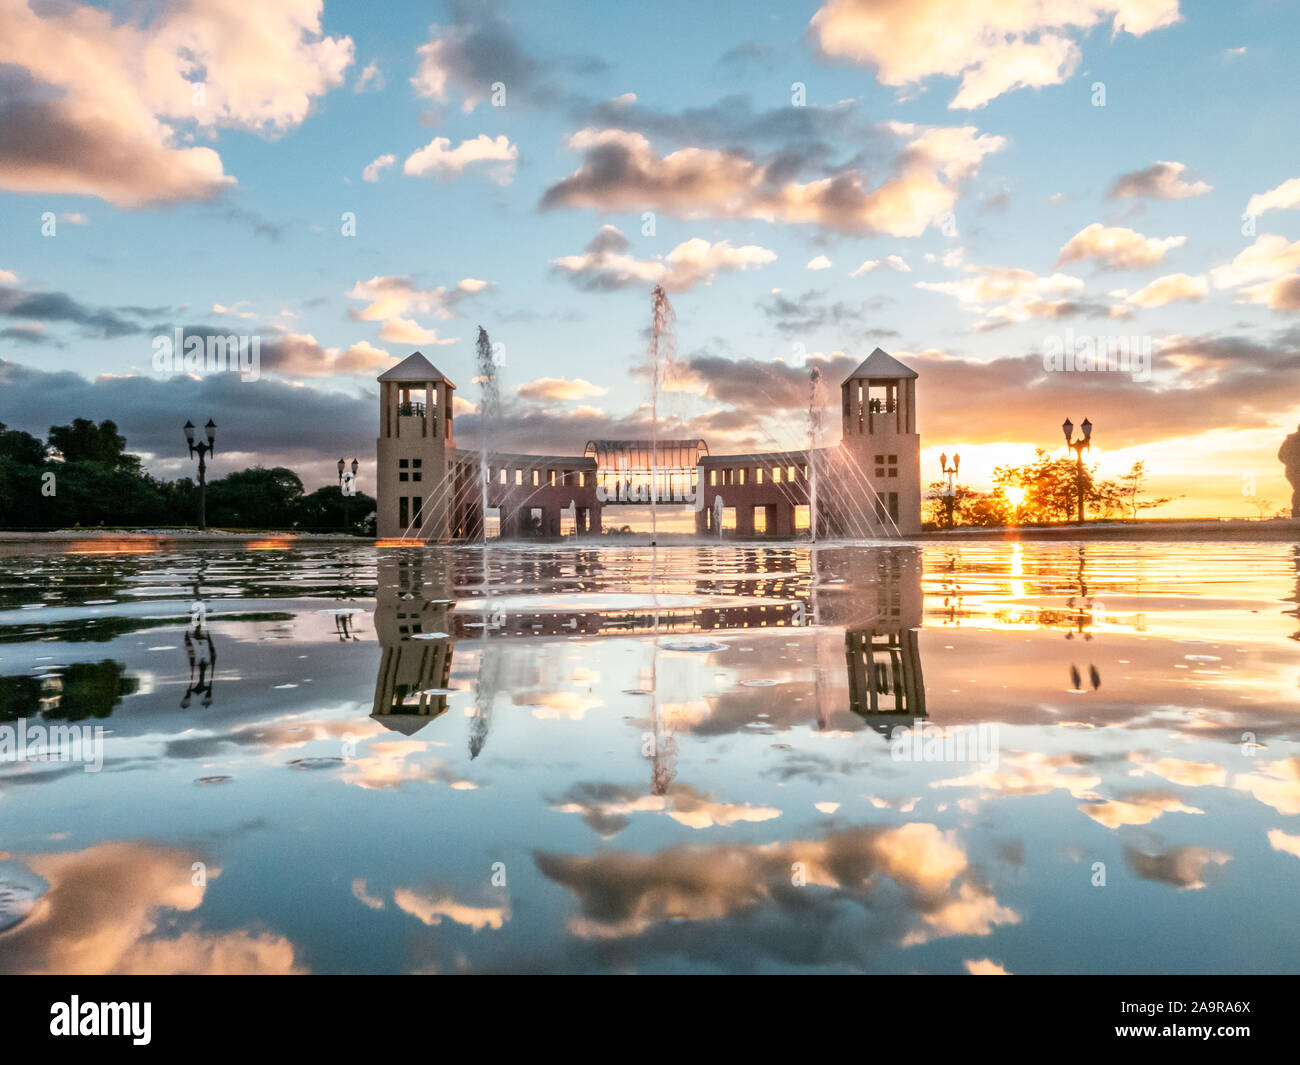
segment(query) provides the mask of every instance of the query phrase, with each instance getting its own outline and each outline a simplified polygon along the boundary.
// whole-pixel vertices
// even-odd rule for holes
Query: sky
[[[1156,516],[1250,516],[1291,502],[1276,449],[1300,421],[1300,152],[1294,132],[1300,7],[1280,0],[836,0],[657,5],[204,0],[97,4],[60,0],[0,0],[0,422],[41,435],[75,417],[112,418],[156,476],[190,473],[181,425],[218,424],[214,476],[253,465],[291,465],[311,489],[336,480],[336,459],[361,459],[360,490],[373,490],[378,373],[419,349],[457,385],[457,444],[478,447],[473,347],[479,325],[492,337],[505,404],[499,450],[579,454],[590,437],[649,436],[651,401],[646,351],[652,285],[664,284],[676,311],[676,352],[658,407],[661,436],[703,436],[713,453],[807,446],[810,369],[822,369],[830,442],[838,435],[836,384],[878,345],[917,370],[923,481],[939,481],[939,452],[962,454],[962,483],[987,488],[995,465],[1030,461],[1037,446],[1064,455],[1063,420],[1094,423],[1092,458],[1108,476],[1145,461],[1151,494],[1175,496]],[[259,373],[189,373],[155,365],[157,344],[177,331],[259,338]],[[1119,340],[1144,356],[1112,370],[1054,358]]]

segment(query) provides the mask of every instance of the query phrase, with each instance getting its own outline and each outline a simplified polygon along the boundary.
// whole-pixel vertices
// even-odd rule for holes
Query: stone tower
[[[842,534],[855,537],[892,532],[894,524],[903,536],[921,532],[920,438],[916,421],[916,372],[877,347],[842,384],[842,423],[841,462],[849,467],[839,470],[840,498],[826,501],[837,511],[835,523]]]
[[[439,540],[448,538],[451,507],[449,463],[454,446],[452,401],[455,386],[418,351],[378,377],[380,385],[380,422],[377,443],[377,536],[382,539],[402,537]]]

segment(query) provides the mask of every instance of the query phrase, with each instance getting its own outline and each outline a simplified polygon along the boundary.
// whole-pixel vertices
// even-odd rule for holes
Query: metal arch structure
[[[697,439],[664,439],[656,442],[646,439],[597,439],[587,441],[583,456],[595,459],[598,471],[649,470],[653,467],[661,471],[694,469],[701,459],[710,456],[706,440]]]

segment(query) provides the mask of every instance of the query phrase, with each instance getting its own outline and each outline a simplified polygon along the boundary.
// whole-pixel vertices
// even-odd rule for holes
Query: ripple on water
[[[662,650],[692,653],[713,653],[726,650],[727,645],[718,641],[688,637],[665,641],[661,644]]]
[[[331,768],[343,764],[344,758],[332,756],[323,757],[311,757],[296,759],[287,763],[290,768],[301,770],[318,770]]]
[[[205,786],[222,784],[228,782],[233,779],[230,775],[214,775],[198,778],[193,782],[197,785]]]

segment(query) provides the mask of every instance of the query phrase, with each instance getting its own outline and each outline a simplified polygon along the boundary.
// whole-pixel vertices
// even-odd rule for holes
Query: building
[[[693,509],[696,535],[787,539],[810,534],[815,511],[818,537],[870,538],[904,536],[921,531],[920,439],[916,421],[916,373],[877,347],[841,385],[841,443],[817,449],[713,456],[703,439],[590,440],[580,456],[488,452],[486,485],[481,474],[485,455],[455,448],[452,405],[455,386],[418,351],[380,376],[380,435],[377,442],[378,535],[381,539],[472,540],[486,536],[551,538],[601,533],[603,508],[646,504]]]

